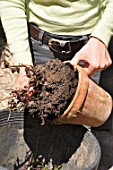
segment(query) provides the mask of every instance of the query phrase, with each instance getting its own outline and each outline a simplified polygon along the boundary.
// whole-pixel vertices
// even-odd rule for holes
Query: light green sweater
[[[41,29],[57,34],[66,35],[81,35],[90,34],[90,33],[94,36],[98,37],[100,39],[108,46],[111,37],[113,33],[113,18],[112,20],[113,12],[113,0],[29,0],[27,6],[28,10],[27,11],[27,18],[25,12],[25,0],[0,0],[0,15],[3,25],[7,38],[8,43],[13,56],[14,65],[19,64],[32,64],[32,59],[28,39],[27,25],[26,18],[30,22],[37,24]]]

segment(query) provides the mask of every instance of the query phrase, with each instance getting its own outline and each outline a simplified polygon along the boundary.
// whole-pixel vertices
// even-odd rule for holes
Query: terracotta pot
[[[87,75],[86,70],[79,66],[77,66],[78,74],[79,79],[77,89],[74,97],[72,101],[68,107],[63,114],[58,118],[53,121],[53,123],[62,124],[73,124],[88,125],[93,127],[97,127],[103,124],[109,117],[111,113],[112,107],[112,99],[109,93],[107,92],[98,85],[90,78]]]

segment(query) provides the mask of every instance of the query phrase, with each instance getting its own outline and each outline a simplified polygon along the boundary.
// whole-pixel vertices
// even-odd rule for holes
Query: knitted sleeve
[[[97,25],[91,35],[97,37],[101,40],[106,44],[107,47],[108,45],[110,40],[112,35],[113,35],[113,0],[108,0],[107,4],[106,5],[105,9],[102,15],[102,17],[99,21]]]
[[[27,22],[25,12],[25,4],[24,0],[0,0],[0,15],[3,26],[7,39],[8,44],[13,57],[13,59],[14,65],[23,64],[27,64],[32,65],[32,57],[30,52],[30,48],[28,38]]]

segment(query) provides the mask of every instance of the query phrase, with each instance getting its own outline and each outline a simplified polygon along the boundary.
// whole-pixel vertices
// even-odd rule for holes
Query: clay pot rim
[[[89,78],[85,70],[85,69],[78,65],[77,65],[76,69],[78,72],[78,81],[79,79],[77,87],[76,92],[69,106],[68,107],[61,116],[62,117],[69,114],[70,110],[72,109],[74,104],[77,102],[76,107],[75,109],[75,105],[74,108],[75,110],[76,108],[76,113],[81,107],[85,99],[87,93],[88,87],[88,80]],[[82,90],[83,94],[84,93],[82,96],[82,98],[80,94]]]

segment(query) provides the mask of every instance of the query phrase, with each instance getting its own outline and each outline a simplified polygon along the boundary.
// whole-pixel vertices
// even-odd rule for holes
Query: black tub
[[[41,155],[44,157],[47,162],[52,158],[53,164],[62,165],[61,170],[97,170],[101,157],[101,149],[99,144],[95,136],[83,126],[76,125],[53,125],[47,124],[43,126],[40,125],[40,120],[31,116],[27,111],[18,113],[14,112],[9,116],[9,112],[6,110],[1,110],[0,113],[0,170],[4,169],[12,170],[16,170],[16,169],[20,170],[24,167],[25,163],[29,160],[31,156],[35,158]]]

